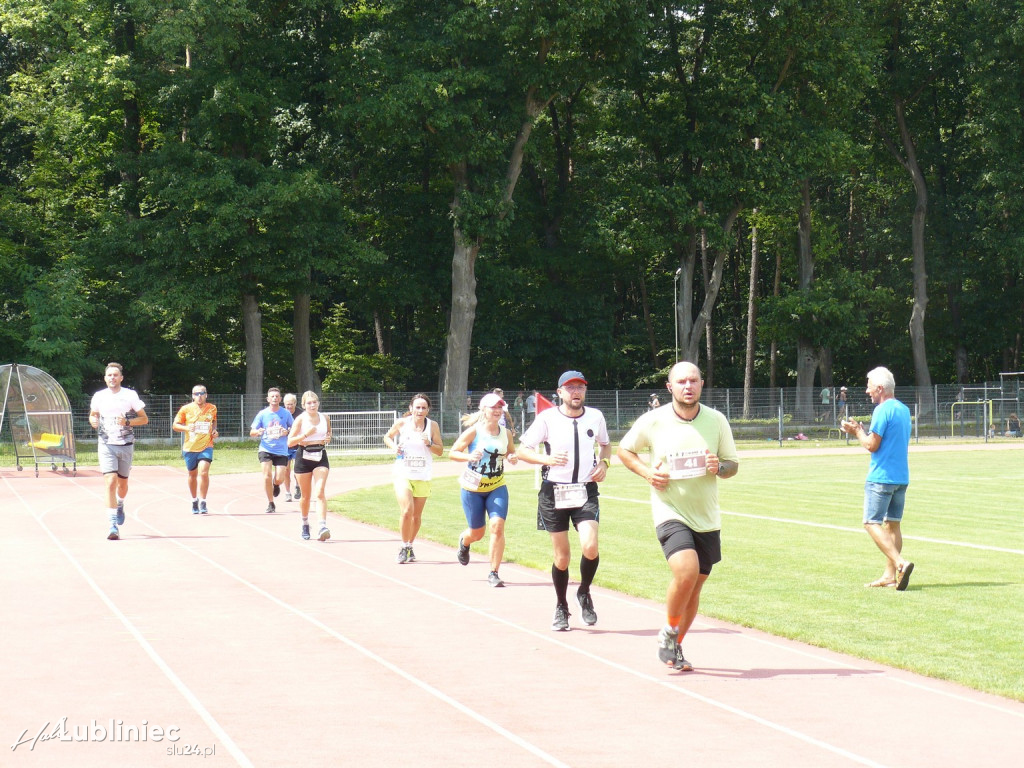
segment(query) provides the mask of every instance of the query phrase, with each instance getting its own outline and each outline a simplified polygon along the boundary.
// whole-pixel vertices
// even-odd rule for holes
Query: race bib
[[[685,451],[677,454],[671,454],[666,457],[665,465],[669,473],[669,478],[675,480],[702,477],[707,474],[706,459],[707,455],[704,450]]]
[[[303,459],[310,462],[315,463],[321,461],[323,454],[323,447],[318,447],[313,449],[303,449]]]
[[[212,423],[208,421],[201,421],[193,423],[193,432],[197,434],[211,434]]]
[[[274,424],[266,428],[265,435],[270,439],[278,439],[287,434],[287,430],[279,424]]]
[[[422,456],[414,456],[404,455],[404,463],[407,469],[412,470],[421,470],[425,468],[426,464],[426,458]]]
[[[575,483],[571,484],[554,484],[554,491],[555,509],[569,509],[582,507],[587,502],[588,496],[587,488],[585,483]]]
[[[467,467],[463,472],[460,478],[460,482],[463,487],[471,490],[478,489],[482,480],[482,474]]]

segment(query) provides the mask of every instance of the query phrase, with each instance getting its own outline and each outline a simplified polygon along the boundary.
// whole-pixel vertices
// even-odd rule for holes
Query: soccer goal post
[[[324,412],[331,422],[331,436],[327,448],[328,454],[353,453],[383,453],[388,451],[383,442],[383,437],[395,422],[398,413],[393,411],[382,411]]]

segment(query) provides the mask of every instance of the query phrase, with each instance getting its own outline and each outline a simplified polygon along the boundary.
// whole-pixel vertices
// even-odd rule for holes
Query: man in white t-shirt
[[[149,420],[143,403],[135,391],[121,386],[123,379],[123,369],[119,363],[111,362],[106,367],[104,377],[106,388],[95,393],[91,401],[89,419],[90,425],[97,430],[98,438],[97,450],[100,469],[105,478],[107,494],[107,505],[111,526],[107,539],[119,540],[119,526],[125,523],[124,504],[133,457],[134,439],[133,428],[147,424]]]
[[[681,642],[697,614],[701,590],[714,564],[721,560],[720,521],[717,480],[735,476],[738,470],[738,458],[731,429],[725,416],[716,410],[700,403],[703,384],[701,371],[691,362],[679,362],[670,370],[667,387],[672,399],[668,404],[642,414],[620,442],[618,456],[624,466],[647,481],[652,486],[651,499],[652,516],[658,538],[672,574],[666,597],[667,624],[659,632],[659,660],[678,671],[691,671],[694,667],[683,657]],[[649,464],[639,457],[640,452],[650,452]]]
[[[569,581],[568,567],[571,555],[568,530],[570,521],[578,532],[582,551],[580,566],[581,579],[577,594],[584,623],[591,626],[598,620],[589,591],[599,564],[598,539],[599,508],[597,484],[604,480],[610,464],[611,447],[604,415],[597,409],[584,407],[587,385],[585,377],[578,371],[565,371],[558,380],[559,407],[542,410],[521,438],[518,455],[524,462],[543,465],[543,481],[538,496],[538,527],[550,533],[553,549],[552,579],[556,595],[556,607],[551,629],[555,631],[567,631],[569,614],[566,594]],[[541,444],[546,444],[548,451],[540,451]]]

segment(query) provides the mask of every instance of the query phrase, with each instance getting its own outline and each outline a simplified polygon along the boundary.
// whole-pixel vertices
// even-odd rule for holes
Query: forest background
[[[184,392],[198,378],[216,392],[258,393],[271,384],[303,391],[441,390],[455,402],[469,389],[549,387],[560,370],[580,367],[599,388],[632,388],[656,382],[677,357],[699,361],[711,387],[773,387],[858,382],[873,365],[888,364],[901,384],[965,383],[1020,369],[1024,316],[1024,11],[1017,0],[849,0],[675,3],[628,0],[333,0],[0,0],[0,358],[45,368],[73,395],[98,387],[107,360],[123,362],[129,383],[142,391]]]

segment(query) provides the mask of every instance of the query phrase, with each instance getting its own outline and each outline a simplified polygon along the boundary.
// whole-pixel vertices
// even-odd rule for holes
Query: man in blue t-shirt
[[[287,437],[293,423],[293,418],[290,412],[281,406],[282,396],[279,388],[273,387],[268,390],[267,397],[268,407],[260,411],[251,424],[250,437],[260,437],[258,456],[263,472],[264,487],[268,502],[267,513],[276,512],[274,498],[280,494],[280,486],[285,477],[289,456]]]
[[[868,476],[865,484],[864,525],[873,540],[887,558],[887,564],[882,577],[866,585],[870,587],[893,587],[901,591],[906,590],[914,564],[902,557],[902,541],[901,525],[909,476],[908,452],[911,429],[910,410],[894,396],[895,381],[892,373],[884,367],[878,367],[868,373],[866,391],[875,405],[869,429],[865,430],[862,424],[854,420],[844,420],[841,425],[846,433],[855,437],[871,454]]]

